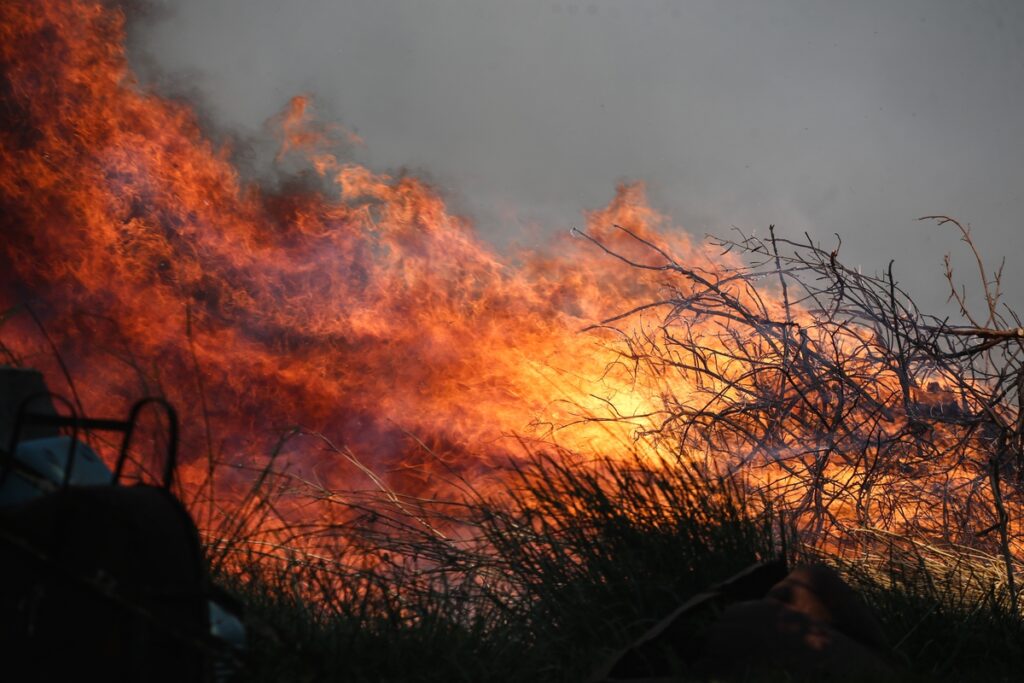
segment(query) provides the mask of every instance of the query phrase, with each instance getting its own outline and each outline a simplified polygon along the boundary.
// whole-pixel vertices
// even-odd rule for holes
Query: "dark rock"
[[[823,621],[813,618],[798,608],[770,598],[740,602],[728,607],[717,622],[709,629],[704,643],[703,654],[693,667],[701,676],[718,681],[755,681],[765,677],[791,681],[841,681],[877,683],[896,680],[895,673],[881,654]]]
[[[806,565],[795,568],[789,575],[770,590],[766,597],[782,603],[856,640],[878,652],[888,652],[888,643],[880,624],[856,591],[849,586],[835,571],[823,565]]]
[[[881,683],[898,679],[882,628],[856,592],[833,570],[821,565],[800,566],[787,574],[783,562],[757,564],[684,603],[625,651],[619,654],[594,680],[610,683],[655,683],[677,680],[751,681],[766,680],[805,681],[869,681]]]

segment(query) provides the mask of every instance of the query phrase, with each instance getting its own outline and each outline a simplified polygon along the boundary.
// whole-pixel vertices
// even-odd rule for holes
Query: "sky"
[[[868,272],[883,270],[895,258],[897,279],[928,312],[949,313],[942,261],[948,251],[970,291],[978,291],[972,263],[953,229],[916,220],[922,215],[948,214],[970,224],[983,255],[993,266],[1006,257],[1006,304],[1024,311],[1024,136],[1024,4],[1016,0],[558,0],[150,0],[161,9],[132,27],[132,59],[144,79],[170,89],[187,90],[215,126],[245,136],[266,135],[268,121],[297,93],[313,94],[321,117],[342,123],[366,141],[351,157],[380,171],[406,169],[429,180],[486,238],[499,245],[539,241],[545,233],[581,225],[583,211],[604,206],[621,180],[643,180],[654,205],[696,236],[729,234],[733,226],[764,235],[770,223],[790,238],[806,233],[831,245],[840,233],[843,260]]]

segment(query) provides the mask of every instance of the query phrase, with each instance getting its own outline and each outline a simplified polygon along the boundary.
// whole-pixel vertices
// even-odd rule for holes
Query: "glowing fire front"
[[[219,147],[205,137],[189,107],[149,92],[129,71],[124,48],[124,14],[106,4],[84,0],[14,1],[0,5],[0,227],[3,231],[0,302],[6,310],[27,302],[46,325],[89,414],[116,414],[141,393],[164,393],[181,408],[186,425],[183,482],[188,491],[210,486],[210,460],[243,467],[240,474],[221,474],[216,484],[226,496],[244,487],[283,430],[298,424],[338,446],[324,450],[322,440],[292,440],[284,452],[294,473],[326,491],[381,485],[413,495],[447,494],[452,475],[493,487],[501,478],[479,479],[522,452],[521,438],[587,455],[661,457],[717,455],[732,464],[761,458],[747,476],[830,523],[903,527],[909,515],[933,532],[949,522],[936,511],[936,500],[963,501],[977,468],[918,457],[913,475],[869,466],[880,455],[871,440],[908,432],[907,378],[877,366],[877,334],[867,326],[830,327],[803,306],[788,302],[773,281],[756,288],[738,276],[741,259],[692,241],[646,204],[642,185],[621,186],[609,207],[587,214],[583,238],[563,234],[543,250],[504,255],[494,251],[423,182],[408,176],[390,177],[344,161],[334,150],[337,139],[362,144],[344,129],[315,123],[307,98],[295,97],[276,121],[282,137],[279,159],[303,157],[317,180],[300,189],[269,189],[239,177],[228,145]],[[738,330],[769,329],[798,341],[808,362],[842,358],[847,376],[864,378],[859,395],[840,395],[833,385],[808,387],[779,369],[794,359],[785,348]],[[1,330],[7,356],[58,376],[55,355],[28,318],[13,314]],[[867,483],[907,494],[899,513],[842,493]],[[729,434],[704,417],[739,405]],[[783,408],[753,411],[769,385]],[[931,435],[934,445],[961,443],[955,430]],[[729,307],[758,312],[745,318],[720,314]],[[291,515],[318,515],[317,507],[296,505]],[[949,378],[939,373],[929,379],[948,392]],[[855,408],[885,419],[857,421]],[[810,478],[819,484],[813,496],[804,485]],[[770,443],[755,435],[775,428]],[[710,294],[719,303],[702,310]]]
[[[5,304],[26,300],[39,307],[80,383],[87,410],[113,412],[142,389],[163,386],[187,407],[198,365],[220,435],[260,435],[294,423],[325,431],[368,449],[372,462],[393,469],[418,449],[404,431],[461,458],[460,469],[486,464],[488,454],[508,453],[507,435],[558,427],[581,415],[646,414],[658,407],[636,389],[633,375],[609,368],[608,334],[579,334],[583,327],[651,295],[656,279],[639,277],[577,239],[559,240],[552,257],[525,253],[506,260],[477,239],[466,221],[448,213],[441,198],[414,177],[392,178],[337,161],[307,118],[305,98],[295,98],[281,119],[283,153],[306,152],[317,170],[338,187],[338,196],[317,192],[271,192],[241,180],[224,150],[205,140],[188,108],[148,93],[131,78],[123,49],[123,16],[94,2],[6,3],[3,12],[4,101],[9,123],[3,131]],[[627,242],[614,223],[651,236],[666,220],[645,205],[641,186],[622,187],[611,207],[588,216],[589,231],[613,242]],[[629,439],[632,427],[582,425],[557,436],[572,448],[610,449]],[[13,323],[6,330],[11,347],[24,349],[26,361],[48,365]],[[671,247],[712,266],[712,261],[678,234]],[[338,484],[352,473],[330,474],[323,474]]]

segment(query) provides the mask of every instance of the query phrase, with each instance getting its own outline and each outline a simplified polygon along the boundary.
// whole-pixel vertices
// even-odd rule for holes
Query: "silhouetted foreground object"
[[[788,573],[784,561],[775,561],[754,566],[686,602],[605,667],[595,680],[607,683],[651,683],[678,680],[753,681],[763,680],[812,681],[870,681],[876,683],[898,680],[882,628],[857,593],[830,568],[820,565],[801,566]]]
[[[57,415],[40,372],[30,369],[0,366],[0,448],[6,447],[11,441],[18,410],[27,400],[32,399],[30,405],[33,412],[50,416]],[[20,438],[25,441],[58,436],[59,432],[56,427],[38,424],[24,425]]]
[[[23,681],[91,680],[116,681],[205,681],[210,651],[206,575],[196,527],[180,503],[165,489],[149,486],[117,487],[75,487],[16,506],[0,509],[4,561],[0,565],[0,607],[5,679]]]
[[[58,415],[41,379],[35,373],[0,371],[0,405],[0,432],[7,436],[0,449],[0,681],[72,680],[190,682],[227,680],[237,668],[237,648],[244,647],[246,630],[229,605],[208,582],[207,566],[194,521],[171,491],[176,462],[177,422],[175,410],[162,399],[144,399],[134,405],[126,421]],[[117,486],[141,409],[152,404],[163,409],[167,418],[167,449],[162,485]],[[78,436],[92,430],[123,432],[122,451],[112,471]]]

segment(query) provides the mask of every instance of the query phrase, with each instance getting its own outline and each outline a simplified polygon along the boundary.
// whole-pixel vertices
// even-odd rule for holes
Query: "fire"
[[[579,330],[658,289],[654,278],[638,278],[578,239],[558,239],[548,255],[524,253],[507,259],[482,243],[466,220],[450,213],[432,188],[412,177],[392,177],[338,160],[329,150],[338,130],[312,121],[307,98],[295,97],[278,120],[283,137],[280,156],[303,154],[333,191],[272,191],[242,179],[230,161],[230,151],[206,140],[189,109],[148,92],[129,73],[123,48],[124,17],[99,3],[6,3],[2,16],[5,105],[13,123],[3,130],[5,301],[27,300],[38,306],[82,390],[84,407],[90,413],[115,413],[142,389],[167,388],[187,411],[200,374],[217,434],[250,435],[298,424],[340,439],[396,482],[430,477],[413,436],[466,469],[485,468],[512,451],[512,435],[534,434],[576,450],[607,451],[632,443],[632,426],[581,422],[574,430],[557,428],[583,416],[650,415],[658,403],[635,389],[636,378],[615,368],[610,335]],[[642,186],[622,186],[611,206],[588,216],[589,233],[620,243],[615,224],[652,236],[668,222],[645,205]],[[679,234],[671,239],[673,249],[713,266],[710,257]],[[49,364],[22,336],[13,336],[28,362]],[[354,473],[327,465],[317,470],[334,486]],[[237,444],[223,444],[229,459]],[[203,421],[192,411],[185,422]]]
[[[642,185],[622,185],[608,207],[586,214],[585,239],[564,234],[542,250],[501,255],[480,239],[467,219],[451,214],[439,194],[415,177],[386,175],[346,161],[337,149],[363,142],[344,128],[316,122],[310,98],[295,97],[275,121],[282,137],[278,161],[302,159],[313,177],[282,190],[243,178],[232,164],[230,145],[217,145],[204,135],[189,106],[160,97],[135,80],[124,51],[125,15],[104,3],[87,0],[13,0],[0,5],[0,224],[3,230],[0,302],[6,309],[27,302],[45,324],[89,414],[117,415],[139,394],[164,392],[181,410],[186,429],[182,480],[194,490],[209,485],[209,462],[259,468],[281,433],[297,424],[335,444],[312,439],[289,442],[285,454],[295,475],[330,492],[376,485],[418,497],[445,494],[454,475],[491,486],[504,463],[522,453],[521,439],[607,457],[695,456],[694,443],[666,437],[663,423],[673,410],[698,411],[712,400],[742,402],[748,386],[778,379],[759,375],[740,359],[720,367],[716,381],[685,370],[689,361],[652,363],[650,351],[669,329],[699,335],[710,352],[731,349],[720,322],[693,317],[666,321],[663,308],[645,309],[607,326],[596,324],[655,301],[684,298],[697,286],[665,269],[663,253],[714,280],[742,266],[738,258],[693,242],[646,202]],[[836,333],[816,327],[814,315],[796,305],[787,310],[771,285],[757,293],[729,284],[738,300],[761,303],[777,320],[785,319],[863,366],[870,331]],[[59,377],[54,355],[24,316],[6,321],[2,337],[8,354]],[[818,474],[838,489],[863,483],[859,466],[837,457]],[[902,386],[892,372],[874,377],[867,390],[879,404],[893,404]],[[785,466],[774,466],[749,475],[759,485],[783,487],[793,473]],[[810,436],[794,432],[790,441],[773,445],[780,454]],[[854,520],[860,512],[837,504],[831,515]],[[874,485],[908,486],[890,473]],[[241,475],[217,483],[226,489],[245,485]],[[293,515],[324,514],[321,509],[296,506]],[[908,420],[897,415],[890,428],[895,434]],[[805,492],[784,494],[795,504]]]

